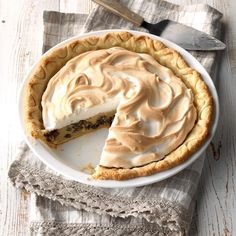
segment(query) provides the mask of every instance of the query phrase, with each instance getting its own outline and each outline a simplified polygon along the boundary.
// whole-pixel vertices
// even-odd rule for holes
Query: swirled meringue
[[[115,117],[109,130],[109,134],[102,153],[100,161],[100,165],[108,167],[127,168],[135,167],[159,160],[179,146],[184,140],[193,127],[197,117],[197,113],[193,103],[194,98],[192,92],[186,86],[171,70],[160,64],[150,55],[132,52],[122,48],[116,47],[114,48],[86,52],[70,60],[49,82],[47,88],[42,97],[43,119],[44,125],[46,130],[50,130],[59,129],[73,123],[90,118],[101,113],[115,111]]]

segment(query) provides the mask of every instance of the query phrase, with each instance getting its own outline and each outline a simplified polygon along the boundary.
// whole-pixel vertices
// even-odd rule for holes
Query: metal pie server
[[[125,19],[133,23],[135,26],[140,27],[140,26],[145,28],[151,33],[155,35],[160,36],[173,42],[177,44],[187,50],[199,50],[204,51],[223,50],[227,47],[225,44],[219,40],[205,33],[190,27],[174,21],[166,19],[159,22],[155,24],[148,23],[139,15],[133,12],[115,0],[92,0],[97,4],[101,5],[113,13],[124,18]]]

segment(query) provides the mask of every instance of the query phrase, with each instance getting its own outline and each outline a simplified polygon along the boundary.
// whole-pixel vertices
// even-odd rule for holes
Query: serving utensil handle
[[[144,19],[139,15],[133,12],[126,7],[121,4],[115,0],[91,0],[94,2],[102,6],[113,13],[124,18],[125,19],[131,22],[136,26],[140,26],[142,23]]]

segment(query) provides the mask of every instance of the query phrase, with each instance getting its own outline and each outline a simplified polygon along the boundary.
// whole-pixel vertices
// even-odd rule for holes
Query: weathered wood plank
[[[41,53],[42,41],[42,14],[44,9],[59,10],[59,4],[53,0],[37,1],[6,1],[0,0],[0,40],[1,50],[0,64],[1,78],[0,82],[1,110],[1,128],[0,157],[1,184],[0,188],[1,194],[1,218],[0,229],[1,235],[27,235],[28,211],[28,202],[29,195],[14,188],[7,179],[7,172],[8,168],[15,156],[17,148],[22,136],[18,126],[17,111],[17,95],[21,81],[28,71],[33,62],[38,58]]]
[[[94,3],[92,1],[88,0],[81,0],[77,1],[73,0],[60,0],[60,10],[61,12],[76,13],[89,14],[92,9],[94,5]]]
[[[236,186],[234,173],[236,168],[236,134],[236,105],[235,107],[236,95],[235,91],[236,87],[236,29],[236,15],[235,17],[236,2],[232,0],[225,1],[213,0],[208,0],[204,1],[201,1],[201,3],[207,3],[224,13],[223,20],[225,27],[225,41],[227,45],[227,50],[220,58],[221,65],[219,67],[216,80],[216,85],[220,99],[221,115],[218,129],[212,144],[208,149],[205,163],[199,188],[196,212],[197,215],[195,224],[198,231],[192,231],[190,235],[202,235],[206,236],[214,235],[221,236],[236,235],[235,221],[236,217],[236,201],[235,190]],[[197,0],[191,0],[187,3],[199,3]]]

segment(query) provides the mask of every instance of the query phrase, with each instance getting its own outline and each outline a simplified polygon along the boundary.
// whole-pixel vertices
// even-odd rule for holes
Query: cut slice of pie
[[[28,130],[32,136],[42,141],[54,149],[58,145],[100,128],[109,127],[109,133],[102,152],[99,165],[92,177],[96,179],[113,179],[120,180],[149,175],[176,166],[188,158],[205,140],[209,132],[213,109],[212,99],[206,85],[197,72],[189,67],[180,54],[166,46],[158,40],[153,40],[146,36],[135,36],[126,32],[113,32],[100,37],[90,37],[80,40],[76,40],[53,50],[42,58],[29,80],[25,94],[26,107],[25,112],[25,120]]]

